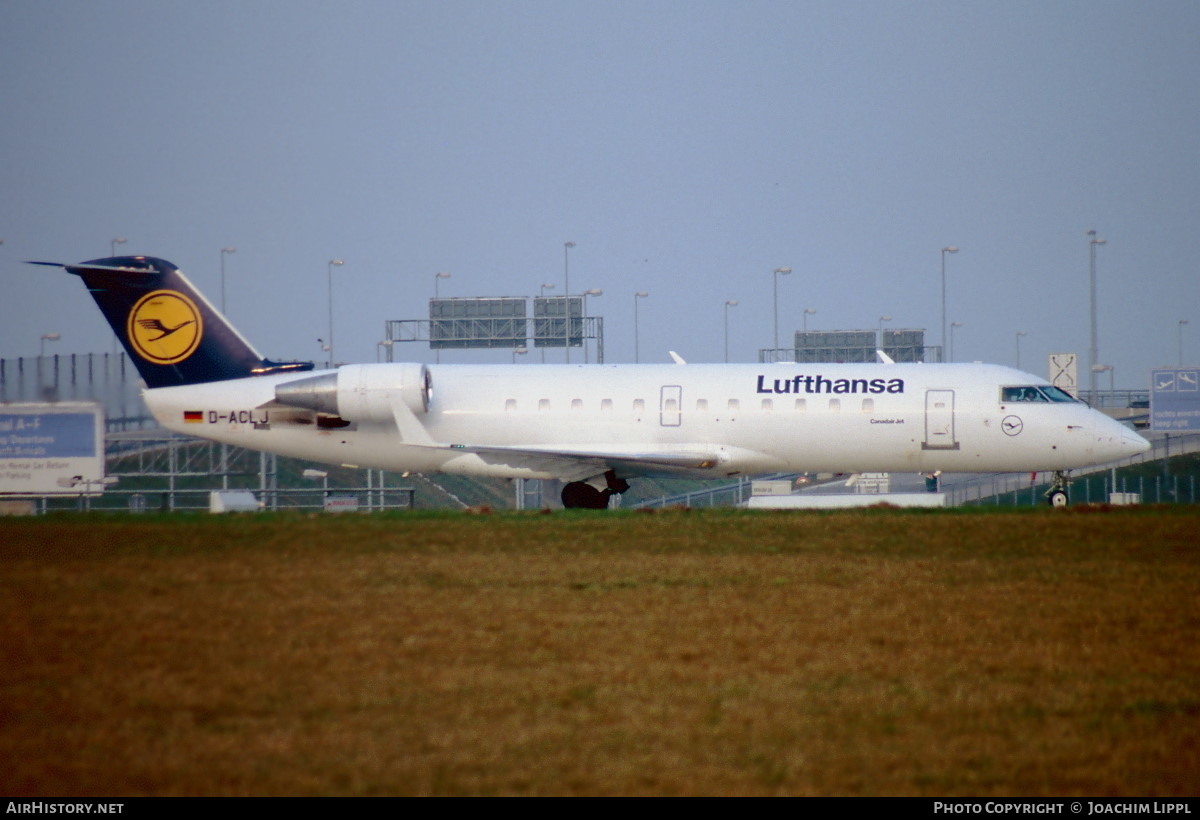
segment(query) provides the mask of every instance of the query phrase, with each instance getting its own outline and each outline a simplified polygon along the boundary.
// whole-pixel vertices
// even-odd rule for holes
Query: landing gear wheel
[[[567,484],[562,488],[561,499],[564,507],[570,509],[576,508],[589,509],[607,509],[610,492],[606,490],[598,490],[589,483],[576,481]]]
[[[1068,506],[1069,502],[1069,474],[1064,471],[1056,471],[1053,483],[1046,494],[1047,501],[1050,506],[1056,508],[1064,508]]]
[[[562,502],[565,508],[604,509],[608,507],[611,496],[621,494],[628,490],[630,486],[626,480],[617,476],[615,470],[608,470],[602,475],[606,486],[599,490],[594,482],[598,483],[599,476],[592,481],[577,481],[566,484],[563,488],[561,494]]]

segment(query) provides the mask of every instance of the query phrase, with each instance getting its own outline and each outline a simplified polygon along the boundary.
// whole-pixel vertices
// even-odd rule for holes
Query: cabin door
[[[678,385],[661,386],[660,395],[660,425],[666,427],[677,427],[681,425],[681,400],[682,388]]]
[[[954,412],[954,390],[927,390],[926,396],[925,440],[922,445],[923,450],[959,450],[959,444],[956,438]]]

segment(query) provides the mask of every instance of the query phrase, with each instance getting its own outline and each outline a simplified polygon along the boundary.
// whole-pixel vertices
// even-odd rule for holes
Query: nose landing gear
[[[1068,471],[1056,471],[1054,475],[1054,481],[1046,493],[1047,503],[1052,507],[1067,507],[1069,504],[1069,488],[1070,480]]]

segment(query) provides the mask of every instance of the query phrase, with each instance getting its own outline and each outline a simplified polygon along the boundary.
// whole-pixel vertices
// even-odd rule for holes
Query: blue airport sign
[[[56,402],[52,403],[0,403],[0,495],[41,496],[58,494],[91,495],[102,492],[104,484],[104,420],[102,407],[96,402]]]
[[[0,457],[10,459],[74,458],[96,456],[95,413],[0,413]]]
[[[1152,430],[1163,432],[1180,432],[1200,430],[1200,367],[1168,368],[1152,370],[1150,395],[1150,426]]]

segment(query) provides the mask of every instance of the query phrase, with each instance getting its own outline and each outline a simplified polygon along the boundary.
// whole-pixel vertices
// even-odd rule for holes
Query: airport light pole
[[[40,353],[37,362],[37,377],[39,391],[43,388],[42,376],[45,356],[45,345],[46,341],[57,341],[60,337],[60,333],[49,333],[41,335],[40,346]]]
[[[804,332],[807,332],[807,321],[809,315],[814,315],[818,312],[816,309],[810,309],[806,308],[803,313],[803,328]]]
[[[447,272],[439,272],[435,274],[435,299],[440,298],[439,286],[441,279],[446,279],[451,278],[451,274]],[[440,363],[440,348],[435,350],[435,363]]]
[[[639,322],[638,303],[638,298],[647,298],[649,294],[645,291],[639,291],[634,294],[635,353],[635,363],[640,363],[640,357]]]
[[[954,330],[963,326],[963,323],[959,322],[952,322],[950,325],[950,338],[949,357],[949,361],[954,361]]]
[[[729,308],[737,306],[738,300],[726,300],[724,307],[724,342],[725,340],[724,359],[725,363],[729,363]]]
[[[60,340],[62,334],[55,332],[57,333],[52,333],[42,334],[40,338],[40,358],[45,358],[45,343],[48,341],[54,342]]]
[[[340,258],[330,259],[327,265],[328,295],[328,320],[329,328],[328,337],[329,365],[332,369],[335,360],[334,355],[334,335],[333,312],[332,281],[332,268],[336,266],[340,266],[344,265],[344,261]]]
[[[545,338],[538,338],[537,334],[536,319],[535,320],[535,340],[540,348],[541,362],[545,364]],[[541,283],[538,297],[544,297],[546,289],[552,289],[556,286],[552,283]],[[544,324],[543,325],[548,331],[548,325]]]
[[[1020,339],[1028,334],[1024,331],[1018,331],[1016,334],[1016,368],[1019,369],[1021,365],[1020,360]]]
[[[586,301],[587,297],[591,296],[595,297],[602,296],[603,292],[601,289],[591,289],[583,292],[583,303],[582,318],[583,326],[581,329],[581,334],[585,356],[585,363],[589,363],[589,356],[586,337],[586,324],[587,314]]]
[[[959,251],[958,246],[946,246],[941,249],[941,343],[944,357],[947,343],[946,330],[946,256],[948,253],[953,254]]]
[[[322,479],[322,498],[328,498],[329,487],[328,486],[328,471],[310,468],[304,470],[302,474],[304,478],[311,479]]]
[[[125,244],[128,240],[124,237],[110,239],[110,257],[115,257],[116,253],[115,248],[117,244]],[[117,361],[118,356],[120,355],[118,342],[115,336],[113,338],[113,360]]]
[[[1178,320],[1178,363],[1181,368],[1183,365],[1183,333],[1184,325],[1189,324],[1189,320],[1183,319]]]
[[[570,363],[570,327],[571,323],[570,310],[569,261],[569,251],[577,245],[574,241],[566,241],[564,245],[564,339],[565,362]]]
[[[1096,251],[1097,246],[1105,244],[1106,240],[1102,238],[1098,238],[1095,230],[1089,230],[1087,234],[1089,238],[1089,252],[1090,334],[1089,389],[1094,402],[1097,388],[1095,366],[1098,361],[1097,320]]]
[[[792,272],[792,267],[780,267],[773,270],[773,293],[774,315],[774,348],[776,351],[779,347],[778,340],[778,276],[781,274],[786,275]]]
[[[884,347],[883,342],[883,323],[892,321],[892,315],[879,316],[878,333],[878,348],[881,349]]]
[[[230,246],[222,248],[220,252],[221,270],[221,310],[222,314],[226,314],[226,290],[225,259],[227,254],[235,253],[238,248]]]

